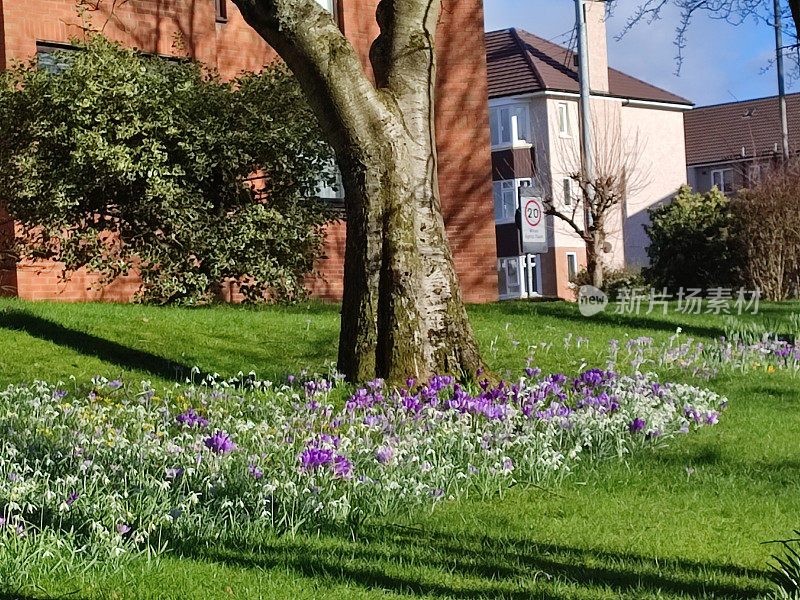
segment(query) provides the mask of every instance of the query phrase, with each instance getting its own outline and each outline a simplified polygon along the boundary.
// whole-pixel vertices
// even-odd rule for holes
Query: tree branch
[[[340,157],[356,151],[373,138],[375,131],[386,130],[391,134],[393,114],[383,96],[370,81],[355,50],[337,26],[332,16],[313,0],[234,0],[246,21],[274,48],[296,76],[329,141]]]

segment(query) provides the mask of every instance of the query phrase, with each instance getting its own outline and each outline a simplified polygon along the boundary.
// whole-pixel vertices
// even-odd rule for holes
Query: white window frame
[[[335,0],[316,0],[318,4],[320,4],[323,8],[329,12],[333,13],[334,5]]]
[[[561,137],[567,138],[572,137],[572,129],[570,117],[570,104],[567,102],[557,102],[557,116],[558,132]]]
[[[538,267],[540,263],[540,255],[530,254],[498,258],[498,290],[500,299],[532,298],[541,296],[541,273]],[[511,264],[516,270],[516,282],[513,286],[509,286]]]
[[[495,224],[503,224],[514,223],[516,220],[516,212],[519,207],[519,191],[521,187],[526,185],[530,186],[532,182],[530,178],[519,178],[517,179],[501,180],[493,182],[493,196],[495,220]],[[513,208],[510,202],[513,193]],[[500,193],[500,202],[497,201]],[[502,206],[502,211],[498,209]]]
[[[509,147],[530,147],[532,143],[530,120],[530,108],[527,102],[514,102],[495,105],[490,107],[490,119],[491,145],[493,149]]]
[[[567,278],[568,282],[572,281],[579,271],[578,267],[577,252],[566,252],[567,274]],[[571,275],[570,271],[574,271]]]
[[[734,170],[731,166],[727,168],[717,169],[711,170],[711,178],[712,188],[715,184],[722,193],[729,193],[733,192],[734,180]],[[725,183],[725,173],[730,173],[730,190]],[[719,179],[719,183],[716,182],[717,178]]]

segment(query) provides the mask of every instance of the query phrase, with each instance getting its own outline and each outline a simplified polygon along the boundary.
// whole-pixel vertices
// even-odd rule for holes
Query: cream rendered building
[[[569,277],[585,266],[586,249],[580,237],[563,220],[547,215],[548,251],[531,256],[522,252],[518,222],[519,188],[530,183],[541,185],[561,211],[573,211],[578,189],[570,174],[578,171],[581,159],[579,119],[579,93],[577,55],[571,51],[521,30],[510,29],[487,33],[487,42],[495,211],[501,298],[544,296],[566,298],[574,297]],[[604,261],[611,268],[646,265],[648,208],[670,198],[686,180],[686,165],[683,114],[692,107],[692,102],[608,67],[604,1],[586,0],[595,163],[625,169],[627,187],[625,203],[614,212],[606,229],[608,240]],[[582,225],[583,215],[576,218]]]

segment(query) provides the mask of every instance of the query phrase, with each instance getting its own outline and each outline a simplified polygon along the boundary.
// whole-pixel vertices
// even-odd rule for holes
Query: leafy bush
[[[613,300],[618,297],[621,289],[643,289],[647,284],[640,269],[628,267],[620,269],[604,269],[603,286],[602,290]],[[572,282],[578,287],[586,285],[592,285],[592,279],[587,270],[583,269],[573,278]]]
[[[167,60],[122,47],[97,35],[77,50],[58,57],[64,71],[56,74],[38,68],[35,61],[14,67],[0,79],[0,195],[12,215],[24,226],[18,250],[22,258],[53,258],[64,262],[68,272],[84,267],[105,273],[104,283],[137,267],[143,279],[141,299],[162,302],[206,302],[225,278],[238,280],[247,300],[293,297],[303,293],[303,279],[320,247],[325,214],[313,200],[319,175],[329,163],[330,153],[293,77],[282,66],[270,66],[259,75],[246,75],[228,83],[196,62]]]
[[[732,232],[733,220],[729,200],[716,187],[704,194],[693,193],[688,186],[682,186],[672,202],[649,209],[651,224],[646,227],[651,243],[647,250],[651,264],[643,274],[657,286],[675,290],[681,287],[706,289],[715,286],[731,286],[736,276],[736,250]]]
[[[247,389],[209,380],[202,385],[178,386],[158,394],[146,382],[135,388],[118,381],[96,380],[91,388],[71,390],[43,383],[8,387],[0,396],[0,551],[8,536],[57,534],[94,552],[131,550],[157,540],[210,538],[222,531],[291,531],[334,523],[356,524],[374,515],[393,514],[468,494],[493,495],[515,482],[544,482],[573,468],[581,455],[596,459],[622,456],[639,448],[660,444],[693,428],[715,423],[726,401],[712,392],[687,385],[658,383],[654,375],[619,376],[608,371],[590,370],[573,379],[561,374],[543,376],[530,367],[518,384],[463,388],[450,377],[437,377],[423,387],[410,380],[404,389],[390,390],[379,379],[358,390],[338,409],[329,397],[333,382],[319,378],[294,386],[254,382]]]
[[[741,191],[738,198],[733,204],[738,249],[741,255],[743,283],[751,289],[759,288],[766,299],[777,300],[800,296],[800,163],[795,161],[783,168],[773,169],[756,186]]]

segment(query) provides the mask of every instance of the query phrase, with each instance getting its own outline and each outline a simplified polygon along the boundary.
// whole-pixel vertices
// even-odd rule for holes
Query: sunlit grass
[[[123,571],[43,563],[23,565],[28,582],[18,594],[4,597],[21,599],[48,598],[393,598],[411,595],[434,598],[755,598],[769,589],[765,561],[775,549],[761,542],[788,537],[800,522],[800,381],[783,372],[752,371],[718,376],[702,383],[732,400],[719,425],[685,438],[664,449],[637,455],[627,461],[584,466],[552,488],[517,488],[489,502],[473,500],[447,504],[400,522],[377,523],[353,536],[347,531],[291,538],[196,541],[181,549],[184,556],[132,561]],[[254,370],[264,377],[278,378],[306,367],[323,371],[336,355],[339,306],[314,303],[286,308],[245,309],[233,307],[181,309],[136,306],[39,304],[0,301],[0,383],[104,376],[165,382],[191,366],[225,375]],[[575,371],[583,365],[604,366],[609,340],[646,335],[665,341],[680,325],[686,334],[708,340],[723,333],[723,315],[615,315],[612,308],[604,315],[586,320],[571,304],[518,302],[472,307],[469,312],[485,357],[496,372],[520,371],[534,346],[533,361],[545,371]],[[799,303],[763,305],[761,317],[780,322],[800,311]],[[576,349],[576,337],[589,339]]]

